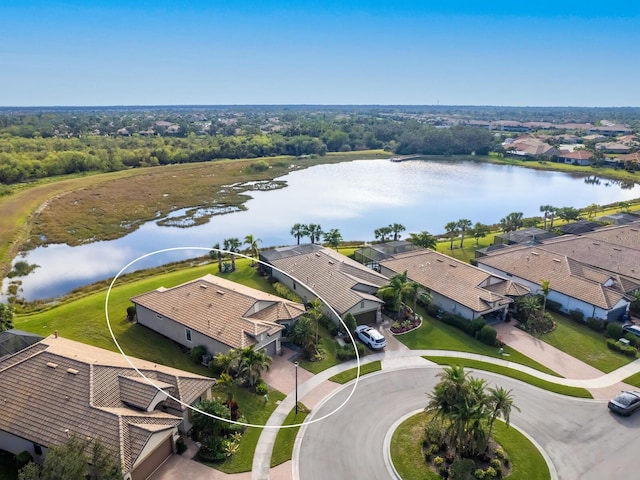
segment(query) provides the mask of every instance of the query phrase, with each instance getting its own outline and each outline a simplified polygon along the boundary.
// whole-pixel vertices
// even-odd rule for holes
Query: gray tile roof
[[[277,322],[292,320],[303,314],[305,310],[303,305],[212,275],[206,275],[198,279],[169,289],[163,288],[134,297],[132,301],[191,329],[221,342],[232,348],[244,348],[257,343],[256,337],[263,333],[273,334],[285,328]]]
[[[479,266],[485,265],[539,285],[542,279],[550,280],[550,289],[607,310],[613,308],[618,302],[624,298],[624,294],[604,286],[602,281],[611,274],[602,276],[602,272],[580,263],[565,256],[537,247],[521,247],[523,248],[506,249],[491,255],[477,259]]]
[[[384,276],[345,256],[330,249],[317,245],[306,245],[267,250],[261,251],[261,256],[269,263],[294,278],[299,282],[311,288],[342,316],[365,298],[381,302],[378,298],[370,296],[380,287],[388,283],[388,279]]]
[[[379,263],[397,273],[407,272],[408,278],[420,284],[429,290],[446,297],[478,313],[490,311],[496,307],[509,304],[513,301],[506,296],[507,292],[516,293],[521,290],[527,293],[528,289],[522,285],[520,290],[507,285],[506,280],[468,264],[429,249],[425,249],[398,255],[391,259]],[[500,284],[492,289],[486,287],[493,284]]]
[[[148,429],[159,428],[171,429],[180,424],[181,418],[160,411],[144,412],[129,407],[120,397],[120,374],[133,379],[138,375],[119,354],[68,340],[51,336],[15,355],[0,360],[0,429],[46,447],[66,442],[69,436],[99,438],[111,454],[120,459],[123,471],[130,471],[145,443],[139,431],[141,425]],[[188,403],[192,402],[194,384],[204,392],[214,384],[212,379],[132,358],[135,364],[150,376],[162,376],[162,381],[174,388],[175,395]]]

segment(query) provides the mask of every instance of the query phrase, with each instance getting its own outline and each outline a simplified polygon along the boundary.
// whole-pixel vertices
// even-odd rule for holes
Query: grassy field
[[[397,428],[392,437],[391,444],[391,456],[394,466],[403,480],[439,480],[441,476],[426,467],[421,448],[425,423],[427,419],[426,413],[420,413],[407,419]],[[541,454],[533,444],[523,435],[513,428],[508,428],[503,422],[497,421],[494,428],[493,438],[502,446],[511,462],[512,471],[508,478],[512,480],[546,480],[551,478],[549,470]]]
[[[608,349],[605,338],[602,333],[596,332],[584,325],[578,323],[558,314],[552,313],[556,326],[555,330],[540,337],[541,340],[586,363],[603,372],[608,373],[629,363],[632,359],[621,354]]]
[[[423,316],[423,323],[418,329],[396,337],[410,349],[425,349],[448,350],[474,353],[502,359],[497,348],[489,346],[471,337],[455,327],[444,323],[427,315],[425,311],[419,307],[418,312]],[[525,365],[540,371],[553,375],[558,375],[550,369],[526,356],[506,346],[504,352],[510,355],[509,360],[518,363]]]
[[[296,437],[299,431],[300,427],[279,429],[273,448],[271,460],[271,468],[279,465],[291,459]],[[295,407],[287,416],[282,425],[302,424],[310,412],[301,402],[298,402],[298,413],[296,416]]]
[[[516,379],[532,385],[546,390],[564,395],[582,398],[594,398],[587,389],[565,386],[543,380],[531,375],[510,368],[470,359],[434,356],[425,356],[424,358],[441,365],[458,365],[467,368],[471,368],[495,373]]]
[[[243,389],[235,389],[235,398],[239,406],[240,412],[246,416],[248,423],[260,425],[265,424],[270,416],[277,407],[281,400],[285,399],[285,395],[278,391],[272,389],[268,394],[269,401],[265,403],[263,396],[254,394]],[[251,471],[254,453],[262,428],[250,427],[243,433],[238,452],[233,456],[218,464],[212,465],[215,468],[226,473],[234,473],[247,472]],[[226,395],[219,391],[221,400],[226,399]]]
[[[202,205],[204,197],[214,204],[242,205],[249,197],[241,192],[224,194],[222,186],[242,181],[271,179],[289,172],[291,165],[302,168],[324,163],[334,163],[361,159],[388,158],[391,154],[378,149],[358,152],[330,153],[325,156],[300,159],[293,157],[276,157],[264,158],[273,167],[264,172],[249,172],[248,167],[257,160],[223,160],[212,162],[131,169],[110,173],[56,177],[13,187],[12,194],[0,198],[0,272],[3,278],[8,273],[11,261],[22,247],[32,248],[40,242],[40,236],[44,235],[48,242],[75,245],[86,241],[118,238],[136,229],[144,222],[156,218],[159,212],[165,214],[177,209]]]

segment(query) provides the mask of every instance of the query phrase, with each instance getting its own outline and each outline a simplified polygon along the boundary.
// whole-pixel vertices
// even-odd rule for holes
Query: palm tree
[[[427,231],[422,231],[418,233],[410,233],[409,236],[408,241],[417,247],[435,249],[437,244],[436,238]]]
[[[453,241],[458,232],[457,227],[458,229],[458,223],[456,222],[449,222],[445,225],[445,229],[450,238],[450,250],[454,249],[453,248]]]
[[[315,343],[318,344],[318,340],[319,320],[324,316],[322,302],[318,298],[314,298],[311,302],[308,303],[305,315],[313,321],[315,322],[316,331],[315,336]]]
[[[387,226],[385,227],[381,227],[375,230],[374,231],[374,235],[376,239],[380,239],[381,242],[385,242],[387,241],[389,236],[391,235],[392,231],[391,227]]]
[[[489,430],[488,437],[491,437],[494,422],[496,418],[501,417],[505,422],[508,427],[509,424],[511,411],[514,407],[517,411],[521,411],[513,402],[513,397],[511,394],[512,390],[507,390],[502,387],[496,388],[489,388],[488,402],[491,409],[491,413],[489,421]]]
[[[296,222],[291,229],[290,234],[296,238],[298,246],[300,243],[300,239],[305,236],[307,236],[307,226],[303,224],[297,223]]]
[[[232,252],[238,252],[241,245],[240,239],[236,238],[230,238],[224,240],[224,249],[232,253],[230,254],[232,265],[230,270],[235,271],[235,256]]]
[[[223,255],[220,248],[220,244],[219,242],[213,245],[213,250],[210,251],[209,254],[212,259],[217,258],[219,271],[222,271],[222,261]]]
[[[213,357],[213,365],[225,374],[229,375],[233,377],[237,375],[237,373],[241,355],[239,350],[234,349],[230,349],[225,353],[221,352],[217,354]]]
[[[554,207],[550,205],[541,205],[539,208],[541,213],[543,213],[544,221],[544,228],[546,231],[547,227],[547,221],[548,217],[550,214],[554,209]]]
[[[302,316],[296,321],[289,334],[289,339],[294,343],[302,347],[303,347],[309,358],[312,358],[313,353],[317,352],[315,340],[315,326],[310,318],[306,316]]]
[[[503,231],[507,233],[513,231],[517,230],[523,226],[523,212],[512,212],[505,217],[500,220],[500,226]]]
[[[404,231],[407,229],[402,224],[396,223],[394,223],[388,226],[393,234],[393,240],[396,241],[400,239],[400,232]]]
[[[389,281],[389,284],[378,289],[378,295],[384,298],[392,298],[392,309],[398,314],[402,314],[402,303],[406,298],[413,297],[417,301],[421,286],[415,282],[409,281],[406,269],[402,274],[396,274],[391,277]]]
[[[244,239],[244,244],[248,246],[247,253],[251,253],[252,256],[257,259],[259,254],[259,249],[258,245],[262,240],[255,238],[253,234],[247,234]]]
[[[490,231],[490,227],[480,222],[477,222],[474,226],[472,230],[472,235],[476,240],[476,247],[478,247],[480,238],[484,238],[489,232]]]
[[[255,350],[253,345],[240,350],[239,374],[248,380],[248,384],[252,387],[254,387],[260,378],[263,371],[269,371],[272,358],[268,356],[264,350]]]
[[[518,309],[522,312],[524,319],[525,324],[529,319],[540,311],[540,306],[538,298],[532,295],[531,295],[518,299]]]
[[[546,301],[549,294],[550,288],[550,281],[548,280],[542,279],[540,280],[541,284],[541,290],[543,294],[542,316],[544,317],[546,310]]]
[[[471,220],[467,219],[459,219],[457,223],[457,227],[459,228],[461,233],[460,248],[462,248],[465,235],[465,232],[472,227],[472,223]]]
[[[307,235],[309,235],[311,243],[313,244],[317,241],[319,241],[323,233],[322,228],[319,224],[310,224],[308,225],[307,226]]]
[[[324,241],[337,250],[342,240],[342,235],[338,229],[332,229],[328,232],[324,232]]]
[[[550,206],[550,211],[549,213],[550,217],[549,230],[551,230],[553,229],[553,225],[556,213],[557,213],[558,209],[557,207]]]

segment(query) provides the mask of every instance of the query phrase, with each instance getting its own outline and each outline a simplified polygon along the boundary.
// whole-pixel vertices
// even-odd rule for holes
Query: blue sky
[[[0,0],[0,106],[85,105],[269,104],[407,104],[573,106],[640,106],[640,27],[640,2],[537,1],[533,2],[395,0],[391,1],[224,1],[220,0],[68,1]]]

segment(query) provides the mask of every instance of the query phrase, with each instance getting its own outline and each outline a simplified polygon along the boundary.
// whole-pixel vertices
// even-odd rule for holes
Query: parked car
[[[627,416],[631,415],[636,410],[640,407],[640,391],[622,391],[621,393],[608,402],[608,408],[612,411],[619,414]]]
[[[355,331],[358,337],[362,342],[368,346],[373,349],[383,349],[386,345],[386,340],[384,336],[379,332],[375,329],[366,325],[362,325],[357,327]]]
[[[623,332],[627,332],[640,337],[640,326],[639,326],[632,324],[625,324],[627,325],[623,325]]]

